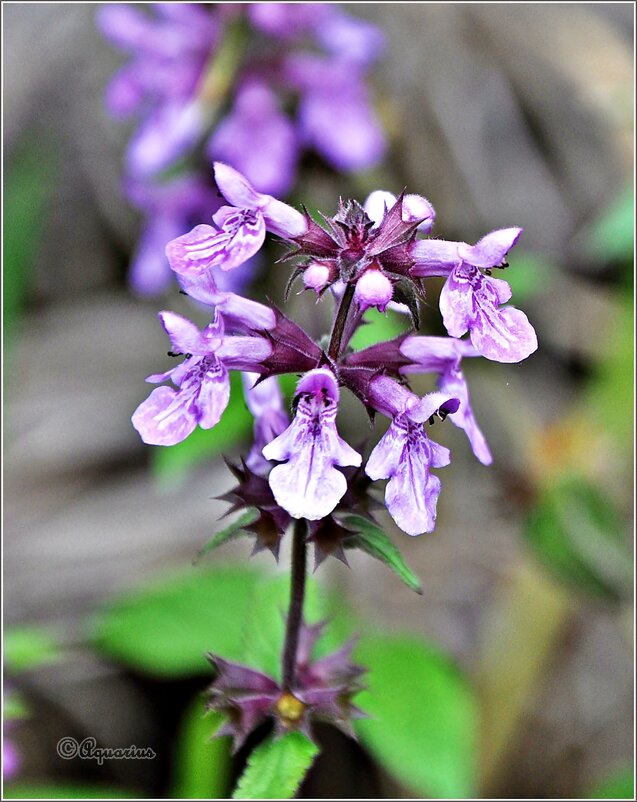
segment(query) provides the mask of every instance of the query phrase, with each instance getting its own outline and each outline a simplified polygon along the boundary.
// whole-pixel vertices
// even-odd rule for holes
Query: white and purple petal
[[[477,267],[484,268],[490,268],[502,265],[508,252],[517,242],[522,232],[521,228],[514,227],[494,231],[486,235],[471,247],[465,243],[459,243],[459,253],[462,260]]]

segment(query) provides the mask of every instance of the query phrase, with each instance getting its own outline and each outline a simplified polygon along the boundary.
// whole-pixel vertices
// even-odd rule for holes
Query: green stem
[[[335,361],[339,358],[346,324],[351,305],[354,297],[355,288],[353,284],[347,284],[338,309],[331,334],[328,350],[328,354],[329,358]]]

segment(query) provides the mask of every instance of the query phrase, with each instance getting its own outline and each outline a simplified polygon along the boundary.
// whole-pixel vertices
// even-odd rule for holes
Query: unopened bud
[[[424,197],[414,194],[404,195],[402,209],[402,218],[404,222],[414,222],[417,220],[422,220],[418,227],[419,231],[426,234],[430,231],[433,225],[435,217],[435,213],[433,207]]]
[[[370,307],[377,307],[381,312],[385,310],[393,295],[393,287],[391,282],[383,272],[376,268],[370,268],[363,273],[356,283],[355,294],[355,298],[360,307],[363,311]]]
[[[303,276],[304,284],[306,288],[319,292],[326,287],[330,280],[331,274],[330,266],[320,262],[312,262],[305,270]]]

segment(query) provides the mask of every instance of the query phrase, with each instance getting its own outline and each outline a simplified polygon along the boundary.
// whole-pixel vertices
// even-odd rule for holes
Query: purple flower
[[[269,676],[246,666],[230,662],[210,653],[206,656],[219,675],[207,690],[209,697],[206,709],[220,711],[227,718],[215,736],[231,735],[234,739],[234,752],[238,750],[250,732],[271,716],[275,721],[277,735],[289,731],[300,731],[312,740],[311,720],[331,722],[351,737],[355,737],[351,722],[355,719],[364,717],[364,713],[352,703],[352,699],[363,687],[360,681],[365,669],[353,663],[350,656],[357,640],[352,639],[337,651],[312,661],[312,651],[324,628],[323,623],[312,626],[303,623],[300,631],[294,678],[291,688],[284,688]]]
[[[217,185],[226,199],[233,206],[222,206],[213,216],[217,229],[207,225],[198,225],[192,231],[171,241],[166,247],[166,255],[173,270],[184,276],[197,276],[217,266],[227,271],[241,265],[256,253],[264,242],[266,230],[287,238],[301,234],[306,230],[305,218],[301,213],[269,195],[257,192],[243,175],[227,165],[217,162],[214,166]]]
[[[432,337],[410,336],[402,340],[399,351],[413,363],[400,369],[400,373],[430,372],[438,374],[438,387],[443,394],[457,398],[460,403],[459,409],[449,415],[449,419],[457,426],[465,431],[468,437],[474,454],[484,465],[492,464],[492,456],[486,440],[475,419],[471,405],[468,387],[461,369],[461,361],[463,357],[475,357],[480,355],[470,342],[442,337]]]
[[[514,307],[498,308],[511,298],[511,290],[507,282],[489,277],[491,268],[506,267],[505,259],[508,252],[516,243],[522,230],[518,228],[509,228],[491,232],[474,245],[432,239],[415,242],[411,251],[415,263],[410,273],[413,277],[423,277],[435,275],[448,276],[440,296],[440,308],[445,326],[451,336],[460,337],[469,330],[471,341],[480,354],[491,360],[510,363],[521,361],[537,349],[537,337],[525,314]]]
[[[347,482],[344,474],[335,467],[358,466],[361,462],[361,456],[339,437],[336,427],[336,418],[339,396],[338,385],[333,373],[329,369],[320,368],[309,371],[299,382],[295,396],[296,413],[292,424],[280,435],[262,450],[265,459],[283,462],[272,469],[269,479],[276,501],[293,517],[317,520],[329,514],[347,490]]]
[[[459,400],[442,393],[431,393],[421,399],[388,377],[381,376],[370,383],[370,402],[376,409],[393,418],[389,429],[371,453],[365,469],[368,476],[373,480],[389,478],[385,495],[385,502],[392,517],[400,528],[408,534],[415,535],[433,531],[435,525],[437,500],[441,487],[440,480],[430,472],[431,468],[445,467],[450,461],[450,451],[429,439],[425,432],[423,423],[437,415],[443,417],[458,410]]]
[[[303,55],[288,58],[285,68],[286,78],[301,94],[299,109],[299,123],[302,139],[307,146],[312,147],[324,157],[328,163],[337,169],[347,172],[370,168],[379,162],[386,150],[386,139],[370,103],[361,67],[346,60],[332,60],[315,56]]]
[[[117,119],[139,113],[143,119],[128,148],[127,163],[132,175],[148,177],[165,168],[196,143],[203,131],[205,115],[196,98],[196,91],[205,66],[216,45],[220,27],[211,15],[195,4],[182,4],[178,13],[167,4],[155,4],[156,17],[125,4],[112,4],[101,8],[96,20],[104,36],[114,44],[132,55],[132,60],[117,73],[107,90],[107,108]]]
[[[288,193],[295,180],[299,148],[295,128],[289,118],[280,112],[277,97],[264,82],[252,80],[244,85],[238,92],[231,113],[219,123],[208,143],[207,152],[211,159],[224,162],[231,165],[246,177],[258,191],[280,196]]]
[[[125,181],[125,192],[129,201],[139,208],[145,215],[145,224],[130,268],[129,281],[133,290],[141,294],[155,294],[167,289],[173,275],[165,255],[166,242],[176,237],[196,220],[201,218],[218,203],[213,188],[196,176],[188,174],[167,182],[155,184],[133,180]]]
[[[165,386],[154,389],[148,399],[139,405],[132,417],[132,423],[145,443],[155,445],[173,445],[185,439],[198,425],[204,429],[213,428],[218,422],[229,401],[230,389],[228,369],[258,371],[261,363],[271,352],[271,346],[261,337],[225,336],[221,316],[215,315],[214,321],[201,331],[190,321],[172,312],[160,312],[159,317],[171,341],[174,355],[185,355],[185,360],[176,367],[164,373],[150,375],[146,380],[155,384],[170,379],[178,390]]]
[[[272,466],[262,455],[263,448],[285,431],[289,424],[289,419],[283,405],[283,400],[278,379],[275,375],[258,382],[259,374],[244,373],[243,378],[246,403],[255,420],[254,427],[254,442],[246,460],[246,464],[253,472],[267,476]]]

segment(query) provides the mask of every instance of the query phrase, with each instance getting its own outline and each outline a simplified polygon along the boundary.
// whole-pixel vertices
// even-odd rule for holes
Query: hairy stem
[[[287,620],[285,642],[282,661],[282,684],[284,690],[289,690],[294,683],[295,667],[299,636],[302,620],[306,575],[306,545],[305,541],[306,529],[306,522],[302,520],[296,520],[294,525],[292,547],[290,603]]]
[[[353,284],[347,284],[338,309],[332,331],[328,351],[329,358],[336,361],[340,355],[345,328],[351,305],[353,300],[355,288]]]

